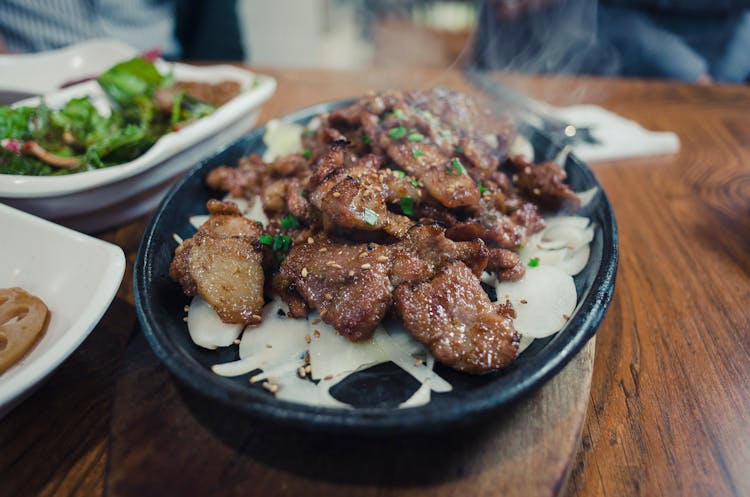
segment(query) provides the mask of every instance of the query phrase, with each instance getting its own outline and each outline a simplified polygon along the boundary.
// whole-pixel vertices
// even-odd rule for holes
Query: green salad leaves
[[[0,106],[0,173],[23,175],[62,175],[102,168],[131,161],[143,154],[162,136],[213,112],[215,107],[194,98],[176,84],[171,74],[161,75],[152,62],[138,57],[118,64],[99,76],[97,81],[109,99],[111,111],[108,116],[100,112],[89,97],[71,99],[60,109],[51,109],[43,102],[37,107],[16,107]]]

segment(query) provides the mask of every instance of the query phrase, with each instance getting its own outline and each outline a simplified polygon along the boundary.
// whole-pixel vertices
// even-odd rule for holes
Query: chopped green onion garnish
[[[291,237],[281,234],[277,234],[273,239],[273,243],[272,247],[274,251],[288,252],[291,246],[292,241]]]
[[[261,228],[265,227],[264,226],[262,222],[256,220],[255,222],[257,226],[259,226]]]
[[[463,147],[459,145],[459,146],[456,147],[456,152],[459,153],[463,154],[465,151]]]
[[[304,134],[307,137],[312,137],[314,135],[314,131],[312,130],[306,130]]]
[[[388,131],[388,136],[393,139],[396,140],[403,138],[406,135],[407,131],[405,127],[401,126],[399,126]]]
[[[379,215],[375,212],[370,209],[366,208],[365,208],[362,214],[362,220],[366,223],[370,225],[374,225],[377,223]]]
[[[451,136],[451,132],[448,130],[443,129],[439,131],[439,134],[440,136],[445,138]]]
[[[539,266],[539,259],[537,258],[531,258],[528,263],[528,266],[531,267],[535,267]]]
[[[412,186],[417,187],[419,187],[419,183],[417,179],[412,179],[411,182]]]
[[[406,174],[405,173],[404,171],[396,170],[393,171],[393,172],[396,177],[400,178],[404,178]]]
[[[414,199],[408,196],[400,197],[400,204],[402,211],[405,215],[409,216],[413,215]]]
[[[483,187],[482,183],[478,183],[478,185],[477,185],[480,192],[481,195],[489,190],[484,186]]]
[[[424,136],[420,133],[410,133],[407,139],[410,141],[414,141],[416,142],[424,140]]]
[[[457,173],[462,175],[466,174],[466,170],[458,158],[453,158],[451,161],[452,164],[454,169]]]
[[[412,150],[412,155],[415,159],[421,157],[425,155],[423,151],[419,149],[416,148]]]
[[[287,229],[295,229],[300,227],[300,224],[296,217],[290,214],[285,216],[281,220],[281,224],[282,228]]]
[[[260,243],[267,246],[271,246],[272,245],[274,240],[272,236],[265,234],[265,233],[260,235],[258,239]]]
[[[308,148],[303,151],[303,154],[302,154],[305,159],[309,159],[311,157],[312,151],[312,150]]]
[[[403,117],[403,110],[398,108],[393,111],[393,115],[397,118],[399,119]]]
[[[362,134],[362,141],[364,145],[369,146],[371,142],[371,138],[367,135]]]
[[[304,197],[303,198],[307,196],[306,191],[304,189],[300,189],[299,192],[300,196]]]

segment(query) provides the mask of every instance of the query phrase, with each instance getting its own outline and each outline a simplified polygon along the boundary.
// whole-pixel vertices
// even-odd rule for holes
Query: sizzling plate
[[[353,409],[336,409],[306,406],[278,400],[258,385],[249,384],[247,375],[226,379],[211,372],[210,365],[238,359],[238,346],[211,351],[195,346],[187,333],[183,308],[188,303],[179,286],[168,277],[168,269],[175,249],[174,232],[185,239],[195,232],[188,220],[190,215],[206,213],[206,200],[219,196],[204,186],[204,179],[210,170],[224,164],[233,165],[243,156],[253,152],[262,153],[264,128],[260,128],[199,164],[169,191],[146,229],[136,258],[134,280],[136,307],[143,331],[155,353],[178,379],[201,394],[234,410],[263,420],[303,429],[370,434],[433,430],[476,421],[539,386],[559,371],[593,336],[602,320],[613,293],[618,256],[617,225],[609,202],[601,188],[594,200],[580,213],[591,218],[596,227],[588,266],[574,278],[580,301],[564,329],[551,337],[536,341],[509,367],[498,373],[472,377],[438,365],[435,370],[454,386],[453,392],[433,394],[429,405],[408,409],[393,409],[417,388],[416,382],[392,364],[380,365],[352,376],[332,389],[333,395],[360,407]],[[600,186],[591,171],[577,158],[569,156],[565,165],[569,182],[576,192]],[[533,144],[537,161],[553,158],[559,150],[548,138],[532,129],[520,130]],[[304,123],[316,115],[352,102],[341,101],[308,107],[281,119]]]

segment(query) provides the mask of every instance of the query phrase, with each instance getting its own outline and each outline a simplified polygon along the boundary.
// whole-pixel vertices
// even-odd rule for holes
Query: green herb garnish
[[[397,178],[404,178],[406,175],[407,174],[403,171],[398,170],[394,170],[393,173]]]
[[[461,175],[465,175],[466,174],[466,170],[458,158],[453,158],[451,161],[454,171]]]
[[[535,267],[539,266],[539,259],[537,258],[531,258],[528,263],[528,266],[531,267]]]
[[[407,137],[408,141],[412,141],[417,142],[424,140],[424,136],[420,133],[416,132],[418,133],[412,133]]]
[[[362,215],[362,220],[369,225],[373,226],[377,223],[379,216],[377,213],[368,208],[364,208]]]
[[[421,157],[425,155],[423,151],[419,149],[416,148],[412,150],[412,155],[414,159]]]
[[[288,252],[291,246],[292,241],[291,237],[281,234],[276,234],[273,239],[272,250],[279,252]]]
[[[419,183],[417,179],[413,178],[410,183],[416,188],[417,187],[419,187]]]
[[[361,138],[364,145],[369,146],[371,143],[371,139],[368,135],[364,135],[364,133]]]
[[[393,128],[388,131],[388,136],[392,139],[397,140],[403,138],[407,133],[406,127],[400,126],[399,127]]]
[[[399,108],[398,108],[393,111],[393,116],[397,118],[397,119],[401,119],[403,116],[403,110]]]
[[[296,217],[290,214],[288,214],[281,219],[281,224],[282,228],[287,229],[295,229],[300,227],[300,224]]]
[[[488,191],[488,190],[484,185],[483,187],[482,183],[478,183],[477,185],[481,195]]]
[[[314,135],[314,130],[306,130],[304,134],[305,137],[313,137]]]
[[[264,233],[259,236],[258,241],[262,244],[268,246],[272,246],[274,239],[273,237],[267,234]]]
[[[400,204],[402,212],[406,215],[409,216],[413,215],[414,199],[409,196],[404,196],[400,198]]]
[[[305,159],[309,159],[310,158],[312,154],[312,150],[308,148],[304,150],[302,155]]]
[[[459,145],[455,149],[456,152],[462,154],[465,152],[464,147],[463,147]]]

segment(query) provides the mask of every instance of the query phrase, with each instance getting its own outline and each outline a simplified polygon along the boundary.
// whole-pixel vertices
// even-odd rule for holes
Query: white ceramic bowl
[[[63,176],[45,177],[0,174],[0,202],[82,231],[93,232],[112,227],[141,215],[154,208],[163,194],[179,175],[203,158],[237,139],[250,130],[257,119],[258,107],[274,93],[276,84],[273,78],[228,65],[197,66],[159,61],[155,62],[161,73],[172,71],[176,79],[216,83],[225,80],[234,80],[240,83],[242,90],[239,95],[209,115],[176,132],[165,135],[143,155],[128,163],[92,171]],[[109,103],[95,80],[45,94],[45,102],[51,107],[59,107],[72,98],[89,95],[100,109],[108,109]],[[18,102],[14,105],[38,105],[41,99],[33,98]],[[90,45],[85,45],[86,51],[96,53]],[[63,56],[71,57],[70,49]],[[119,61],[114,59],[107,67]],[[36,73],[35,78],[45,77]]]
[[[0,240],[0,288],[20,287],[43,300],[51,312],[49,323],[44,336],[22,360],[0,375],[0,416],[6,413],[48,375],[83,342],[105,313],[119,288],[125,269],[125,256],[119,247],[0,204],[0,225],[2,229]]]

